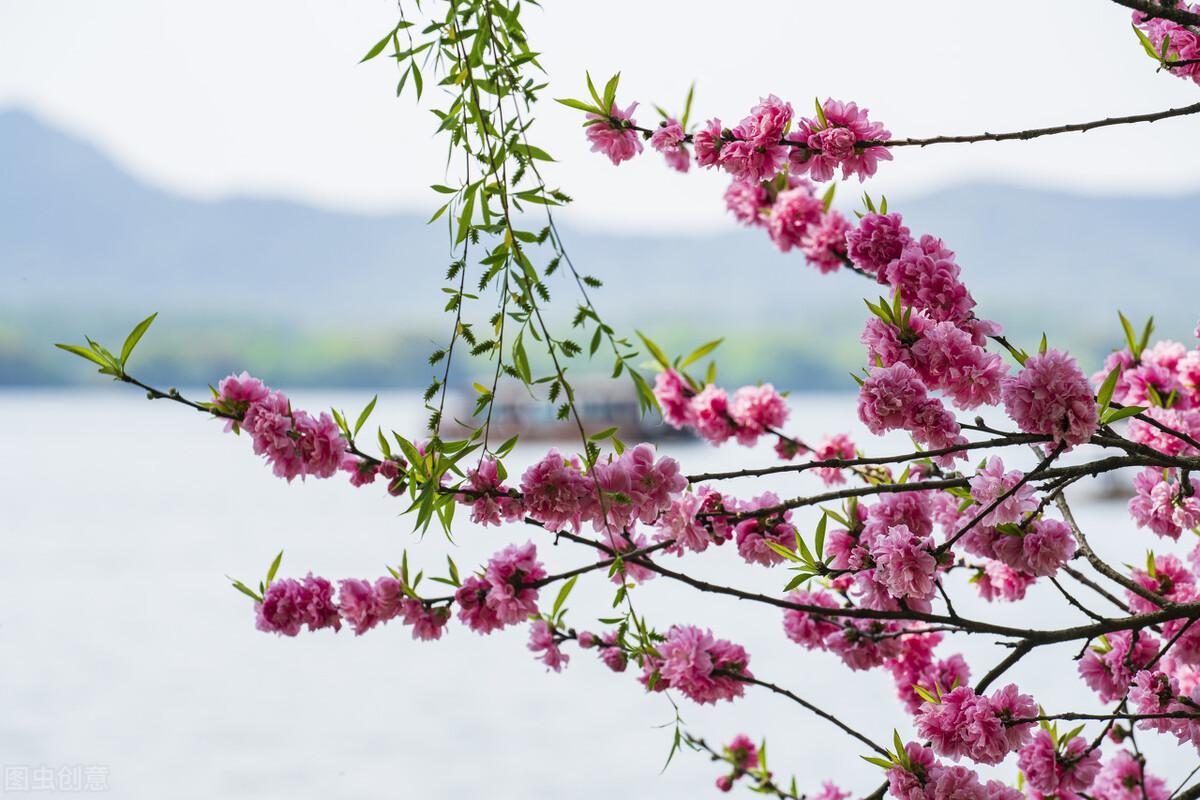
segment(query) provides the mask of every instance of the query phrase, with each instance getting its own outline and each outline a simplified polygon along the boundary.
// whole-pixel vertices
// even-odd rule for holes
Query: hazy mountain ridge
[[[152,308],[165,313],[145,356],[155,371],[199,377],[199,370],[223,369],[239,356],[313,381],[421,383],[428,372],[419,366],[446,326],[439,313],[445,265],[450,261],[444,227],[411,215],[369,216],[330,212],[282,200],[239,198],[208,202],[183,198],[141,183],[89,144],[48,127],[24,112],[0,112],[0,246],[4,289],[0,301],[7,324],[0,323],[0,383],[54,382],[74,373],[45,347],[51,339],[78,338],[83,323],[116,329]],[[1155,312],[1165,333],[1186,337],[1200,312],[1197,215],[1200,197],[1089,197],[1006,186],[973,185],[895,204],[915,233],[936,232],[955,250],[983,315],[1002,319],[1022,342],[1048,328],[1055,342],[1097,352],[1116,342],[1115,308],[1137,319]],[[563,233],[580,268],[606,281],[593,299],[617,327],[649,326],[665,339],[725,332],[731,339],[722,367],[740,376],[771,364],[770,377],[795,387],[839,385],[845,369],[861,359],[856,337],[863,320],[862,296],[879,292],[852,275],[820,276],[794,255],[780,255],[759,231],[736,230],[705,235],[627,236],[567,229]],[[574,293],[562,275],[552,286],[565,314],[574,307]],[[1151,267],[1154,281],[1123,279]]]

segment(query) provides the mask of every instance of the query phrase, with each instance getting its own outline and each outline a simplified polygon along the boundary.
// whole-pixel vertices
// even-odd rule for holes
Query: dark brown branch
[[[1114,3],[1142,13],[1146,16],[1168,20],[1183,25],[1200,26],[1200,15],[1178,8],[1173,4],[1169,6],[1147,0],[1112,0]]]
[[[750,677],[743,674],[717,670],[722,674],[740,681],[764,688],[789,699],[815,714],[830,722],[843,731],[866,745],[883,757],[888,758],[889,754],[887,750],[831,714],[812,704],[788,690],[773,683],[756,678]]]

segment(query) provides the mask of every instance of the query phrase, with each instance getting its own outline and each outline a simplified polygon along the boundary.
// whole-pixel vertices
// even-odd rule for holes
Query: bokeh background
[[[542,676],[517,631],[482,640],[457,629],[436,645],[411,643],[403,629],[282,641],[253,632],[248,605],[223,576],[254,579],[283,547],[286,573],[376,576],[404,550],[435,569],[449,551],[461,565],[476,563],[520,532],[461,529],[453,546],[435,533],[418,539],[394,502],[338,484],[282,485],[220,427],[105,383],[52,342],[118,338],[151,310],[161,316],[135,356],[136,373],[165,385],[200,386],[244,367],[311,407],[359,408],[381,389],[378,421],[417,436],[426,356],[448,333],[440,286],[450,255],[444,228],[424,223],[439,203],[427,185],[444,181],[445,143],[434,138],[436,91],[395,99],[396,72],[385,62],[356,63],[395,19],[394,2],[105,2],[0,0],[0,403],[9,419],[0,482],[0,766],[104,765],[112,794],[123,797],[456,797],[483,791],[494,797],[686,796],[708,790],[716,772],[686,753],[662,775],[674,710],[581,655],[563,676]],[[640,328],[677,353],[719,335],[722,382],[769,380],[793,393],[794,423],[803,436],[858,429],[847,401],[868,290],[854,275],[821,276],[724,214],[721,175],[670,173],[653,155],[617,168],[587,150],[577,115],[547,98],[582,94],[583,74],[622,71],[621,97],[678,109],[694,79],[697,118],[737,119],[761,95],[774,92],[804,111],[817,95],[859,100],[900,137],[1022,128],[1156,110],[1195,102],[1195,85],[1156,73],[1130,31],[1127,11],[1103,0],[827,4],[803,2],[652,4],[551,3],[525,20],[550,77],[533,140],[557,157],[546,178],[577,199],[559,215],[575,263],[606,282],[595,303],[619,332]],[[836,205],[850,213],[863,187],[955,250],[983,315],[1003,321],[1015,340],[1032,348],[1043,331],[1092,370],[1120,338],[1117,307],[1138,323],[1153,313],[1162,336],[1187,341],[1197,318],[1200,158],[1194,118],[1023,142],[900,152],[869,185],[841,185]],[[665,623],[690,617],[750,646],[757,666],[883,735],[904,721],[885,676],[845,676],[835,662],[800,654],[779,635],[779,619],[652,584],[639,592]],[[866,791],[878,778],[846,743],[800,712],[754,695],[733,708],[681,710],[688,724],[720,741],[739,731],[770,735],[773,766],[814,789],[823,777]],[[1121,505],[1086,492],[1078,498],[1113,560],[1140,561],[1149,542],[1127,524]],[[1088,699],[1059,650],[1013,675],[1063,699]],[[771,462],[770,452],[732,453],[680,442],[664,446],[690,469]],[[772,590],[776,579],[716,558],[711,574]],[[579,587],[577,624],[605,612],[605,589]],[[1001,612],[1051,625],[1048,594]],[[1181,778],[1193,764],[1168,748],[1155,766]],[[996,658],[993,643],[967,641],[979,674]],[[550,287],[569,316],[572,289],[563,279]],[[810,487],[784,479],[770,488],[793,495]],[[469,367],[454,375],[457,388],[475,379]]]

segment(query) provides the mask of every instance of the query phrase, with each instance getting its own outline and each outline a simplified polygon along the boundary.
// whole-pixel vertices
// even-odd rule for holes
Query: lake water
[[[631,672],[613,675],[589,652],[571,651],[572,663],[562,675],[550,674],[528,652],[523,628],[480,637],[455,624],[439,643],[415,643],[398,623],[359,636],[328,631],[286,639],[255,632],[251,602],[228,586],[226,574],[255,583],[279,549],[286,549],[281,575],[376,578],[407,549],[412,567],[443,575],[446,552],[466,571],[511,540],[533,539],[551,571],[585,563],[588,555],[528,528],[478,529],[459,519],[454,545],[434,530],[421,539],[378,485],[356,490],[341,480],[285,484],[255,459],[245,438],[222,434],[220,425],[174,404],[146,402],[139,393],[115,386],[95,391],[0,392],[0,413],[7,422],[0,471],[0,754],[5,779],[69,788],[65,776],[86,773],[117,797],[224,798],[610,798],[615,795],[678,799],[709,794],[719,770],[697,754],[684,752],[660,775],[671,741],[672,706],[662,695],[646,696]],[[880,741],[909,727],[884,673],[849,674],[833,656],[805,652],[782,637],[779,614],[723,597],[699,596],[659,579],[632,593],[637,609],[661,629],[675,622],[699,622],[748,647],[755,675],[786,685]],[[829,777],[855,793],[877,786],[881,773],[858,758],[863,748],[799,707],[754,689],[739,703],[700,708],[681,697],[681,714],[690,729],[717,744],[740,732],[769,738],[772,769],[798,775],[801,790],[812,790]],[[1076,643],[1036,652],[1010,674],[1050,710],[1102,710],[1073,672]],[[1077,514],[1111,562],[1141,562],[1146,547],[1169,548],[1131,526],[1120,503],[1106,503],[1076,493]],[[1017,605],[992,607],[972,599],[963,574],[952,579],[960,613],[1040,627],[1074,624],[1080,618],[1045,586]],[[873,453],[900,452],[902,438],[881,445],[863,435],[845,398],[798,396],[790,431],[814,440],[823,432],[854,431]],[[726,549],[690,562],[700,576],[765,592],[779,592],[787,574],[748,567]],[[675,442],[665,448],[690,472],[772,462],[772,453]],[[592,629],[610,612],[611,588],[597,578],[580,582],[569,603],[571,624]],[[1195,753],[1143,734],[1152,769],[1179,781],[1195,765]],[[381,396],[374,418],[410,435],[419,426],[415,396]],[[1005,654],[991,639],[964,637],[941,647],[965,652],[977,678]],[[340,406],[355,415],[370,394],[307,392],[293,395],[298,407]],[[817,489],[812,479],[783,476],[762,484],[731,482],[735,494],[771,488],[788,497]],[[517,470],[539,453],[533,446],[513,454]],[[815,514],[798,515],[802,529],[811,530]],[[1088,604],[1107,613],[1101,601],[1082,591]],[[995,774],[1016,779],[1012,761]],[[1028,468],[1032,457],[1017,452],[1013,460]]]

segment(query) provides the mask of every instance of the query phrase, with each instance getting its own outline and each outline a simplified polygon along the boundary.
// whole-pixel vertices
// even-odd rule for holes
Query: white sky
[[[763,94],[774,92],[806,113],[816,95],[858,100],[898,136],[1005,130],[1149,111],[1196,102],[1197,86],[1155,71],[1130,32],[1128,11],[1104,0],[1007,0],[1003,2],[859,0],[853,3],[768,0],[670,2],[547,0],[543,11],[527,8],[531,38],[553,78],[533,140],[560,159],[546,177],[575,197],[573,221],[593,227],[692,230],[728,224],[718,196],[726,180],[716,175],[679,176],[666,170],[655,153],[618,169],[586,150],[577,113],[548,101],[551,96],[583,96],[583,69],[602,75],[623,71],[621,101],[641,100],[652,122],[651,101],[677,109],[692,79],[697,83],[696,115],[734,122]],[[433,115],[394,95],[395,67],[382,59],[359,66],[357,60],[395,21],[392,0],[206,0],[202,3],[153,0],[0,0],[0,107],[20,106],[95,142],[140,177],[190,195],[271,194],[349,210],[429,210],[437,205],[427,185],[441,179],[445,144],[432,139]],[[1092,192],[1178,192],[1200,187],[1199,117],[1040,140],[902,151],[867,188],[895,199],[984,178]]]

